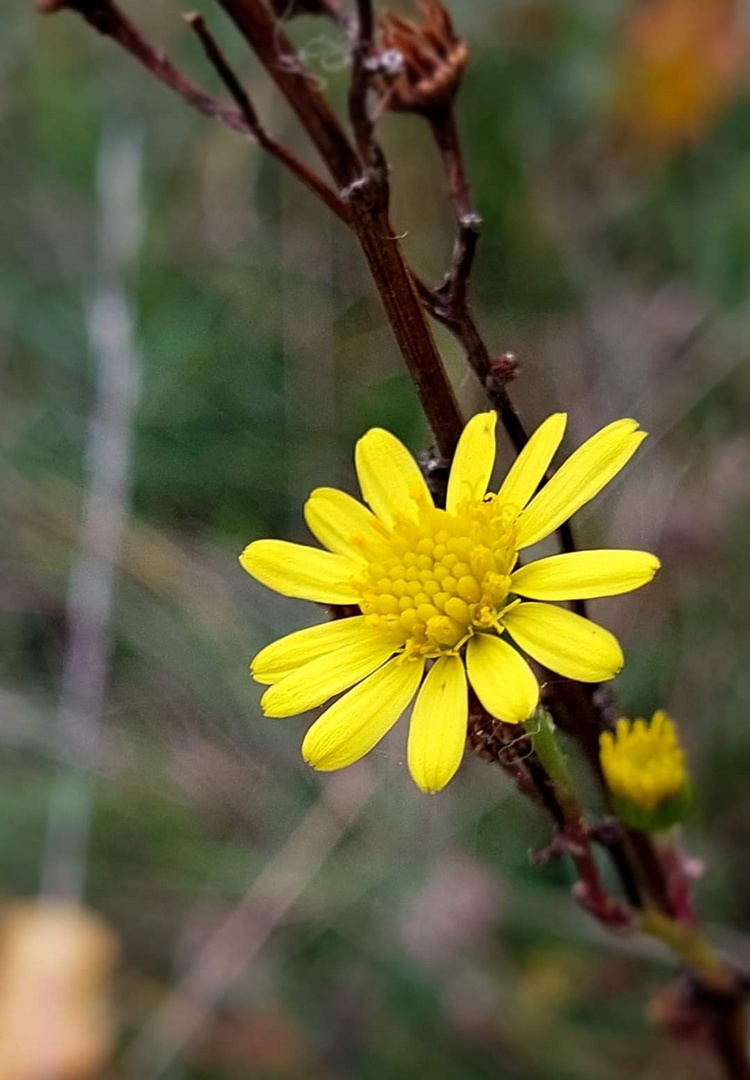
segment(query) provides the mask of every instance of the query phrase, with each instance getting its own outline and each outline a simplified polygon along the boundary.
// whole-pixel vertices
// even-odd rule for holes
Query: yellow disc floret
[[[685,808],[687,792],[687,775],[684,754],[679,743],[675,726],[664,711],[656,711],[649,725],[642,717],[632,721],[623,718],[618,720],[615,733],[605,732],[600,739],[600,760],[607,784],[616,802],[618,811],[629,822],[640,828],[662,828],[678,820]]]
[[[516,561],[514,520],[518,510],[498,503],[496,496],[488,496],[483,502],[466,502],[454,515],[432,506],[421,505],[415,521],[400,517],[379,544],[370,542],[364,553],[369,561],[364,572],[354,582],[361,596],[360,607],[369,624],[381,630],[396,647],[403,647],[406,654],[436,657],[444,653],[454,653],[478,630],[499,629],[499,619],[507,608],[511,573]]]

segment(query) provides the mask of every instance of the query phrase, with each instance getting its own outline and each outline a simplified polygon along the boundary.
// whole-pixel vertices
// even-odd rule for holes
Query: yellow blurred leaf
[[[105,1061],[113,1041],[105,997],[117,950],[115,936],[98,917],[74,905],[41,902],[10,904],[0,911],[0,1077],[4,1080],[81,1080],[95,1075]]]
[[[620,58],[616,110],[628,136],[635,142],[665,152],[696,142],[738,92],[744,65],[750,53],[747,31],[741,27],[737,0],[638,0],[629,10]]]

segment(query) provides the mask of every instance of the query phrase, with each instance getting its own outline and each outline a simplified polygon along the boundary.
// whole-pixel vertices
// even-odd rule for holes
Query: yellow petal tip
[[[260,704],[262,715],[266,718],[273,718],[274,714],[266,702],[266,693],[261,697]]]
[[[611,675],[605,675],[602,679],[602,681],[609,681],[617,676],[623,668],[625,663],[624,654],[620,660],[618,666],[613,669]]]
[[[453,778],[456,770],[453,770],[446,778],[439,780],[435,779],[431,780],[415,777],[412,771],[412,779],[421,793],[427,795],[432,796],[441,792]]]
[[[307,746],[307,738],[302,743],[301,754],[302,758],[305,764],[316,771],[333,771],[325,766],[325,755],[320,754],[316,754],[314,750],[312,752]]]
[[[384,435],[389,439],[393,437],[391,433],[382,428],[374,427],[367,430],[357,441],[355,445],[355,449],[361,447],[367,443],[372,441]]]
[[[248,564],[251,557],[250,552],[254,545],[251,543],[245,547],[238,557],[239,563],[246,572],[251,573]]]

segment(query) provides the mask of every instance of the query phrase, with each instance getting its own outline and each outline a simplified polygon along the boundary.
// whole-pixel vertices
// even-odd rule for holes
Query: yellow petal
[[[491,411],[475,415],[466,425],[457,446],[451,468],[447,491],[446,507],[449,513],[456,513],[463,501],[481,501],[485,496],[494,465],[496,449],[495,431],[497,420],[497,412]]]
[[[571,455],[527,507],[519,519],[518,548],[522,549],[546,537],[601,491],[627,463],[647,434],[637,430],[637,421],[625,418],[609,425],[592,436]]]
[[[527,662],[510,644],[491,634],[481,633],[472,637],[467,645],[466,662],[469,679],[481,703],[493,717],[509,723],[519,723],[525,721],[537,706],[539,698],[539,685]]]
[[[614,677],[625,662],[618,640],[608,631],[589,620],[567,610],[543,603],[520,603],[503,617],[503,624],[519,646],[537,661],[554,672],[583,682],[597,682]]]
[[[361,503],[344,492],[331,488],[319,488],[312,492],[304,508],[305,521],[313,534],[329,551],[355,559],[363,559],[363,548],[383,541],[385,530],[372,513]]]
[[[636,589],[650,582],[661,565],[659,559],[648,552],[625,550],[591,550],[557,555],[531,563],[517,570],[511,577],[511,592],[526,597],[554,601],[582,599],[619,595]]]
[[[303,742],[302,753],[304,760],[316,769],[330,771],[348,766],[366,755],[380,740],[399,718],[417,691],[424,669],[424,661],[395,658],[359,684],[328,708],[309,730]]]
[[[462,760],[467,737],[468,715],[468,696],[466,678],[462,660],[455,656],[443,656],[434,663],[421,688],[415,704],[410,724],[408,743],[408,763],[410,772],[418,787],[426,793],[434,793],[440,790],[452,779]]]
[[[356,643],[367,631],[365,615],[333,620],[297,631],[273,642],[260,651],[252,661],[250,669],[254,679],[261,684],[273,684],[307,663],[325,654]]]
[[[360,572],[361,564],[340,555],[281,540],[265,539],[253,542],[245,549],[240,557],[240,563],[245,570],[263,584],[286,596],[331,604],[357,603],[359,594],[350,581]]]
[[[556,413],[547,418],[532,435],[509,471],[498,493],[498,501],[502,504],[510,505],[520,510],[524,508],[541,482],[563,438],[567,421],[567,415],[563,413]]]
[[[261,706],[266,716],[279,717],[292,716],[322,704],[371,674],[393,655],[393,647],[378,633],[365,628],[358,639],[343,647],[312,660],[274,684],[262,695]]]
[[[433,501],[423,477],[415,460],[403,444],[391,433],[382,429],[376,428],[370,430],[357,442],[355,452],[355,465],[363,497],[375,513],[386,525],[391,526],[398,515],[415,520],[420,505],[433,506]]]

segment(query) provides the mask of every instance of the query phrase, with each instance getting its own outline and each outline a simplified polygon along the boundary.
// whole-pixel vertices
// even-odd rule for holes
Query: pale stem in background
[[[71,900],[79,899],[83,890],[92,801],[92,774],[98,766],[101,715],[106,695],[109,671],[114,574],[130,512],[132,488],[133,422],[139,395],[141,361],[136,342],[134,313],[128,295],[128,280],[137,264],[142,232],[141,190],[142,150],[140,137],[131,132],[104,136],[98,158],[96,279],[86,303],[87,334],[93,369],[93,397],[86,448],[88,482],[68,586],[66,605],[67,636],[57,728],[59,774],[51,796],[42,883],[43,894]]]

